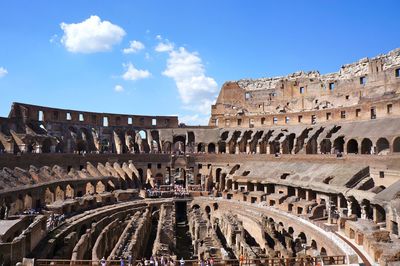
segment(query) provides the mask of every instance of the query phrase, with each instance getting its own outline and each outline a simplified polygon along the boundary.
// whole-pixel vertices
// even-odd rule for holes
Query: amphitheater
[[[400,209],[400,48],[388,53],[342,66],[338,72],[323,75],[316,71],[295,73],[281,77],[242,80],[225,82],[215,103],[212,107],[208,126],[188,126],[180,124],[176,116],[151,116],[99,113],[62,109],[18,103],[13,103],[8,117],[0,119],[0,265],[104,265],[120,265],[120,260],[130,257],[135,265],[143,258],[171,258],[177,266],[182,257],[187,265],[200,265],[199,260],[213,259],[216,265],[400,265],[399,213]]]

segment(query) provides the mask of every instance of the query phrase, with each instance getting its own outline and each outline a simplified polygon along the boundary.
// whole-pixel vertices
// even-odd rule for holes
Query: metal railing
[[[333,265],[346,265],[346,255],[337,255],[335,256],[327,256],[292,258],[281,258],[249,259],[245,259],[241,261],[235,259],[227,260],[214,260],[213,265],[218,266],[256,266],[260,265],[271,266],[302,266]],[[100,261],[83,260],[70,261],[72,260],[44,259],[37,259],[35,262],[35,266],[46,266],[50,265],[63,266],[102,266]],[[199,266],[200,262],[197,260],[185,260],[185,266]],[[121,260],[111,260],[106,262],[106,266],[114,266],[121,265]],[[143,265],[141,261],[137,261],[132,264],[135,266]],[[174,265],[180,265],[180,261],[174,261]],[[125,259],[124,265],[129,266],[128,262]]]

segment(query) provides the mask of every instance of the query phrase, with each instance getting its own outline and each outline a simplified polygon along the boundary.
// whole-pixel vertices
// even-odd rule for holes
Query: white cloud
[[[91,53],[107,51],[111,50],[113,45],[119,43],[126,34],[124,29],[105,20],[103,21],[97,16],[91,16],[91,17],[79,23],[74,23],[68,24],[63,22],[59,25],[64,32],[64,34],[61,39],[61,43],[65,46],[68,51],[76,53]]]
[[[145,48],[145,47],[143,43],[139,41],[134,40],[130,42],[130,44],[129,48],[127,48],[123,49],[123,53],[127,54],[131,53],[135,53]]]
[[[179,118],[179,122],[192,125],[207,125],[209,120],[209,118],[208,116],[195,114],[196,115],[188,115],[180,116]]]
[[[204,114],[209,114],[211,106],[215,101],[217,90],[218,90],[216,81],[212,78],[205,75],[205,70],[201,59],[196,52],[188,52],[185,48],[181,47],[168,53],[169,57],[167,61],[167,67],[163,73],[163,75],[172,78],[175,82],[181,99],[184,105],[183,107],[186,109],[198,112]]]
[[[7,69],[3,68],[5,67],[0,67],[0,78],[1,78],[7,75],[8,73]]]
[[[162,36],[160,35],[156,35],[156,39],[158,40],[162,40]]]
[[[161,42],[155,47],[155,51],[160,52],[171,52],[174,48],[174,44],[170,42],[167,39],[165,42]]]
[[[114,88],[115,91],[118,92],[123,92],[124,90],[123,86],[119,85],[116,85]]]
[[[147,78],[151,76],[151,73],[147,70],[142,70],[135,68],[135,66],[131,63],[130,62],[128,63],[123,65],[126,70],[126,71],[122,76],[124,80],[135,80]]]

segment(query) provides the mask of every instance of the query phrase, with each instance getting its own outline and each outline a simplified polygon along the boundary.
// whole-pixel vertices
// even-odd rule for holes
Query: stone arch
[[[51,188],[46,188],[45,193],[45,204],[50,204],[54,202],[55,201],[55,197],[54,193],[49,189]]]
[[[390,148],[389,141],[385,138],[379,138],[377,141],[376,146],[377,150],[377,154],[388,153]]]
[[[58,201],[63,201],[65,198],[65,191],[59,186],[57,186],[55,190],[55,200]]]
[[[323,154],[330,154],[332,149],[332,144],[330,140],[331,139],[323,139],[320,144],[320,152]]]
[[[373,152],[373,145],[372,141],[368,138],[364,138],[361,143],[361,154],[372,154]]]
[[[102,181],[98,181],[96,184],[96,188],[95,189],[97,194],[102,193],[106,191],[106,187]]]
[[[345,144],[344,137],[342,136],[339,137],[334,140],[334,145],[335,153],[339,152],[341,152],[339,153],[344,152],[344,142]]]
[[[208,153],[215,153],[216,151],[216,145],[213,143],[209,143],[208,146]]]
[[[28,193],[26,195],[25,193],[24,200],[24,208],[25,210],[32,209],[34,207],[33,204],[32,196]]]
[[[393,142],[393,152],[400,152],[400,137],[396,137]]]
[[[93,184],[89,182],[88,182],[85,187],[85,192],[87,195],[91,195],[95,194],[95,188]]]
[[[65,196],[66,198],[70,198],[73,199],[75,195],[73,186],[69,184],[66,187],[65,192]]]
[[[347,143],[346,148],[346,152],[348,153],[352,153],[357,154],[358,152],[358,142],[354,139],[350,139]]]
[[[382,206],[378,205],[374,205],[375,211],[375,215],[374,222],[377,223],[382,223],[386,221],[386,213],[385,209]]]

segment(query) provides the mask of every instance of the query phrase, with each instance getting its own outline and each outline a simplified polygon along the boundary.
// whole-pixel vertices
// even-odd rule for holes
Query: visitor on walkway
[[[132,256],[133,255],[129,254],[127,259],[128,261],[128,266],[133,266],[132,263]]]
[[[185,260],[184,262],[183,256],[180,260],[180,265],[183,266],[185,265]]]
[[[125,262],[122,256],[120,259],[120,266],[125,266]]]
[[[101,261],[100,262],[101,266],[106,266],[106,262],[105,257],[102,257]]]

